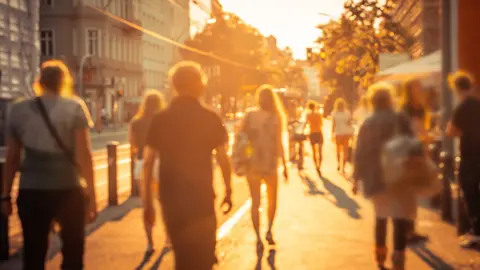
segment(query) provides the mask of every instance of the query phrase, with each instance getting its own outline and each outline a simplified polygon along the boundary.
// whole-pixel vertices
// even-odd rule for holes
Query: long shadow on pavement
[[[423,244],[422,245],[416,246],[411,248],[411,250],[433,269],[440,270],[454,270],[455,268],[436,255],[428,248]]]
[[[336,185],[331,181],[325,177],[321,175],[321,179],[326,190],[335,197],[336,201],[336,206],[339,208],[345,209],[350,217],[354,219],[361,219],[361,215],[358,211],[360,207],[357,202],[353,199],[340,187]]]
[[[325,197],[328,201],[332,203],[339,208],[347,210],[348,215],[354,219],[361,219],[361,214],[357,211],[361,208],[356,201],[349,196],[347,194],[342,188],[336,185],[328,179],[322,176],[320,176],[327,193],[324,192],[319,189],[316,183],[309,175],[304,172],[301,172],[300,176],[309,189],[308,193],[311,195],[321,195]],[[333,195],[335,198],[335,200],[331,199],[328,195]]]
[[[136,198],[132,199],[129,199],[124,202],[118,206],[108,207],[104,209],[99,213],[95,222],[87,226],[86,231],[86,235],[87,237],[96,231],[109,222],[120,222],[128,213],[134,209],[142,207],[141,200]],[[57,232],[54,236],[51,241],[51,246],[47,256],[48,260],[52,259],[60,252],[61,248],[61,241]]]
[[[160,268],[161,264],[162,263],[164,258],[171,250],[171,248],[165,247],[161,252],[159,256],[153,265],[150,269],[151,270],[158,270]],[[136,268],[139,270],[141,269]]]

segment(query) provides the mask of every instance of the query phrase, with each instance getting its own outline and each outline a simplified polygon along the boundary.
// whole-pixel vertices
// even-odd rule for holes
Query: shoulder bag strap
[[[58,132],[51,121],[45,106],[40,98],[41,97],[35,97],[35,102],[48,129],[51,135],[54,139],[59,147],[64,153],[67,158],[73,165],[77,167],[77,165],[73,154],[66,146],[59,135]]]

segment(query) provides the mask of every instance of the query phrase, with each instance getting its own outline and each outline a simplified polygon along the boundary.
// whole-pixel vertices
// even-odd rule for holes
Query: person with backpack
[[[154,115],[164,109],[165,103],[163,96],[158,90],[152,89],[145,92],[142,101],[137,113],[134,117],[129,126],[129,137],[131,149],[131,156],[136,157],[135,168],[135,174],[134,176],[141,193],[142,199],[145,199],[145,185],[142,174],[143,156],[143,149],[146,143],[146,139],[147,133]],[[154,248],[153,237],[153,230],[154,222],[150,222],[153,220],[147,220],[145,217],[143,221],[147,239],[147,252],[153,252]],[[158,180],[152,182],[153,186],[147,190],[152,190],[158,199]],[[168,248],[170,244],[169,238],[167,233],[165,244]],[[157,157],[155,167],[158,172],[159,160]],[[157,178],[159,176],[156,175],[153,177]]]
[[[2,214],[10,215],[12,211],[11,194],[12,184],[17,171],[20,171],[19,193],[17,198],[18,214],[21,222],[23,237],[23,270],[44,270],[49,242],[49,235],[53,221],[59,224],[63,258],[62,269],[80,270],[84,268],[83,259],[85,244],[85,225],[96,218],[97,213],[94,172],[90,136],[90,129],[93,123],[84,102],[80,99],[73,96],[73,80],[67,67],[62,61],[51,60],[43,63],[34,87],[37,97],[14,104],[10,112],[7,129],[7,150],[2,185],[1,204]]]
[[[363,123],[358,134],[354,160],[353,191],[356,194],[360,182],[362,183],[365,196],[371,200],[376,215],[375,226],[375,253],[378,269],[385,269],[385,264],[388,252],[386,243],[387,229],[387,221],[392,218],[394,227],[394,251],[392,257],[394,270],[405,270],[405,252],[407,244],[407,235],[409,227],[409,221],[415,219],[416,213],[416,195],[409,189],[389,189],[387,184],[386,175],[382,164],[383,150],[385,146],[397,133],[409,137],[414,137],[408,120],[404,115],[395,113],[392,96],[394,88],[388,84],[376,84],[369,88],[372,113]]]
[[[275,244],[272,230],[274,222],[277,206],[278,178],[278,171],[279,161],[281,158],[283,165],[285,178],[288,178],[283,136],[286,131],[285,114],[278,97],[270,85],[262,85],[257,90],[257,108],[247,113],[241,125],[240,131],[245,133],[250,144],[252,154],[249,160],[247,175],[247,179],[252,200],[251,215],[253,225],[257,239],[257,251],[263,250],[263,242],[260,235],[260,218],[259,213],[261,197],[261,185],[263,181],[266,185],[267,189],[268,209],[268,227],[265,239],[270,246]]]
[[[420,80],[414,78],[410,78],[403,83],[403,94],[400,111],[408,117],[410,124],[417,139],[424,143],[425,149],[428,149],[428,145],[433,141],[432,133],[429,131],[430,127],[430,120],[431,116],[428,111],[426,93]],[[409,224],[409,229],[408,240],[409,244],[415,244],[427,241],[428,240],[428,236],[418,233],[415,226],[416,220],[411,220]]]

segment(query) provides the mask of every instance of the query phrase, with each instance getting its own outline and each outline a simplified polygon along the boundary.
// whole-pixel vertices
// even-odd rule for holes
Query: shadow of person
[[[271,249],[269,252],[269,254],[267,258],[267,261],[269,266],[271,270],[275,270],[276,268],[275,263],[276,251],[275,249]]]
[[[262,245],[258,244],[257,245],[257,249],[256,251],[257,255],[257,259],[256,263],[255,270],[261,270],[262,268],[262,261],[264,253],[264,247],[262,243]]]
[[[329,193],[335,197],[335,204],[338,208],[345,209],[350,217],[354,219],[360,219],[361,217],[358,211],[360,207],[357,202],[353,199],[340,187],[336,185],[328,179],[322,176],[321,179],[325,188]]]
[[[142,260],[139,264],[135,269],[138,270],[142,270],[145,266],[150,260],[154,253],[153,249],[152,251],[146,251]]]
[[[150,269],[152,270],[156,270],[159,269],[162,262],[164,258],[171,250],[172,249],[168,247],[164,247],[159,255],[159,256],[155,262]]]
[[[421,244],[411,248],[411,250],[427,264],[432,268],[430,269],[449,270],[454,270],[455,268],[451,265],[446,262],[441,258],[434,254],[430,249],[425,246],[425,244]]]
[[[323,191],[319,190],[317,184],[305,173],[303,172],[299,174],[301,178],[308,188],[308,194],[311,195],[325,195],[325,193]]]

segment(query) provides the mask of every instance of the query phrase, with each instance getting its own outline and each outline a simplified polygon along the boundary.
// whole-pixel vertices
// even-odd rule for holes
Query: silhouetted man
[[[480,90],[474,88],[473,77],[467,73],[461,72],[457,72],[452,79],[453,88],[460,102],[454,111],[452,120],[447,127],[447,135],[460,138],[460,154],[461,158],[459,172],[459,178],[460,186],[464,195],[464,199],[467,206],[468,212],[472,226],[472,234],[463,236],[461,245],[464,247],[480,247],[480,150],[480,127],[479,123],[480,115]]]
[[[153,162],[157,153],[160,159],[160,202],[162,206],[165,225],[169,234],[175,255],[175,270],[210,270],[216,262],[215,250],[216,242],[216,219],[214,203],[215,195],[213,185],[212,153],[215,149],[217,162],[222,170],[225,186],[225,198],[223,202],[227,213],[231,208],[231,173],[230,162],[227,154],[228,136],[226,130],[217,114],[203,106],[198,99],[203,95],[206,82],[205,76],[198,63],[187,61],[179,63],[171,69],[169,76],[172,85],[178,95],[173,100],[167,109],[156,115],[151,122],[151,127],[147,136],[147,146],[145,150],[145,168],[144,168],[146,188],[151,187]],[[145,199],[145,218],[152,220],[154,216],[153,199],[149,191]]]

